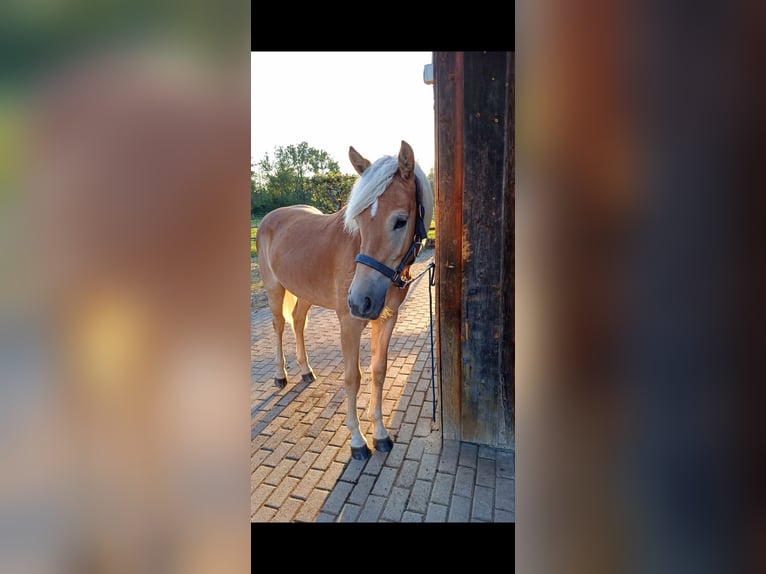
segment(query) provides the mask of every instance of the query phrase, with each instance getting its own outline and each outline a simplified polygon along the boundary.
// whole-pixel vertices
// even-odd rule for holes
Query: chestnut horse
[[[371,322],[371,376],[373,388],[369,410],[374,425],[373,446],[377,451],[388,452],[394,447],[382,417],[382,393],[386,373],[388,348],[400,307],[408,292],[411,280],[409,270],[420,250],[433,214],[433,191],[423,171],[415,162],[412,147],[402,140],[398,156],[385,156],[372,163],[350,146],[349,159],[360,176],[351,191],[347,205],[332,214],[324,214],[311,206],[287,206],[269,212],[260,223],[256,240],[261,276],[271,309],[276,337],[275,384],[282,389],[287,384],[282,338],[285,320],[293,325],[296,342],[297,360],[303,381],[311,383],[315,378],[307,357],[304,339],[304,327],[309,309],[313,305],[335,310],[340,324],[347,406],[346,425],[349,431],[352,459],[368,459],[372,451],[358,426],[357,399],[361,379],[360,342],[363,330]]]

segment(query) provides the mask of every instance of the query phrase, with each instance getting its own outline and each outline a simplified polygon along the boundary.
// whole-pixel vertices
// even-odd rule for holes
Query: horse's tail
[[[292,313],[297,303],[297,298],[294,294],[287,290],[285,290],[283,301],[283,310],[282,308],[283,315],[287,323],[289,323],[292,328],[293,326],[293,320]]]

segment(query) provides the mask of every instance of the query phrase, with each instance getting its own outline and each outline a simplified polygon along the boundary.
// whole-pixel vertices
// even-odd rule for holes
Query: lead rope
[[[432,414],[432,422],[436,423],[436,408],[435,385],[435,369],[433,323],[432,287],[435,285],[435,275],[434,271],[435,265],[433,261],[428,265],[429,275],[429,311],[430,333],[430,338],[431,372],[432,398],[433,411]]]
[[[432,414],[432,422],[436,423],[436,411],[435,382],[435,365],[434,348],[433,325],[433,311],[432,288],[435,284],[435,272],[434,274],[435,264],[432,260],[426,268],[407,283],[412,283],[426,273],[429,273],[429,315],[430,337],[431,376],[432,396],[432,403],[433,407]]]

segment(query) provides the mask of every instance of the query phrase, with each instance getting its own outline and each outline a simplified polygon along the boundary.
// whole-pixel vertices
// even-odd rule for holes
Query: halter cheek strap
[[[421,197],[421,188],[416,176],[415,182],[416,188],[416,219],[415,232],[412,243],[396,269],[393,269],[378,261],[364,254],[358,254],[355,259],[356,262],[363,264],[374,269],[390,279],[397,287],[404,288],[411,280],[402,278],[402,273],[414,262],[422,247],[422,241],[426,238],[427,234],[424,220],[425,212]]]

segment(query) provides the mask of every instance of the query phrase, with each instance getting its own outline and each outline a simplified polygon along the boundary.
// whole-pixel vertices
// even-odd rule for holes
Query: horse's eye
[[[406,219],[400,218],[395,221],[394,228],[394,230],[402,228],[406,225],[407,221]]]

